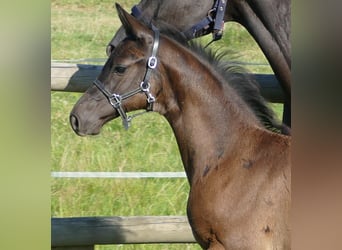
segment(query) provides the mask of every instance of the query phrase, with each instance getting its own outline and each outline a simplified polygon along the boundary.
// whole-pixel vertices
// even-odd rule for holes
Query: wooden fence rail
[[[51,224],[52,230],[52,240],[51,244],[53,250],[61,249],[65,250],[78,249],[82,249],[86,250],[94,249],[94,245],[115,244],[140,244],[163,243],[196,243],[186,216],[131,216],[129,217],[83,217],[61,218],[52,218]]]
[[[84,92],[92,83],[100,73],[103,67],[103,66],[98,65],[78,64],[62,63],[51,63],[51,90],[54,91],[79,92]],[[284,99],[284,95],[282,90],[277,80],[274,75],[270,74],[253,74],[255,78],[259,84],[261,88],[261,94],[269,101],[275,103],[283,103]]]

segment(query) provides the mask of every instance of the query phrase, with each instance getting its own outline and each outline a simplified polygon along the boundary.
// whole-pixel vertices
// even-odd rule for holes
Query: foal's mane
[[[198,43],[190,42],[189,48],[211,65],[214,70],[222,76],[226,83],[235,89],[238,94],[252,110],[262,124],[268,129],[274,132],[281,132],[282,128],[282,124],[278,120],[273,110],[270,108],[268,103],[261,94],[259,85],[251,74],[243,67],[238,65],[232,61],[233,57],[235,56],[233,51],[227,50],[220,50],[204,49],[203,46]]]
[[[235,89],[238,94],[244,101],[257,117],[264,127],[274,132],[280,133],[284,125],[276,118],[275,114],[261,94],[259,85],[253,77],[244,67],[240,66],[233,62],[234,52],[230,50],[224,49],[214,50],[209,48],[205,48],[197,42],[191,41],[187,41],[184,35],[173,27],[166,23],[162,22],[158,22],[158,26],[160,33],[168,37],[194,52],[196,56],[208,62],[212,67],[225,81],[228,84]]]

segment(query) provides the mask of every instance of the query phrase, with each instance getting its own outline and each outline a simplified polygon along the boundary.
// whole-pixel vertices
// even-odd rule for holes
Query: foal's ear
[[[117,3],[116,4],[116,8],[118,12],[119,17],[124,28],[127,36],[129,36],[145,40],[153,40],[152,31],[134,17],[128,13]]]

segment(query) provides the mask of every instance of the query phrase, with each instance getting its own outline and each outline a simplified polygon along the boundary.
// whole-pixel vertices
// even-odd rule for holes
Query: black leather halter
[[[212,33],[213,35],[213,41],[221,39],[223,34],[224,20],[224,16],[227,3],[228,0],[216,0],[212,8],[208,11],[206,16],[197,23],[184,32],[183,33],[187,39],[191,39]],[[142,15],[142,11],[136,5],[132,7],[131,12],[134,17],[138,18]]]
[[[148,58],[145,75],[143,80],[140,84],[139,88],[136,89],[121,95],[120,94],[112,93],[106,90],[104,85],[101,81],[97,79],[93,82],[96,87],[106,96],[109,102],[112,106],[120,115],[122,119],[123,125],[125,129],[128,129],[130,125],[130,121],[136,116],[143,113],[139,113],[128,117],[122,106],[122,101],[136,94],[141,93],[145,93],[147,99],[147,103],[146,112],[153,110],[153,103],[155,102],[155,98],[150,91],[150,84],[149,82],[152,70],[157,67],[157,55],[159,44],[159,30],[152,25],[152,29],[154,33],[154,40],[153,44],[152,53],[150,57]]]

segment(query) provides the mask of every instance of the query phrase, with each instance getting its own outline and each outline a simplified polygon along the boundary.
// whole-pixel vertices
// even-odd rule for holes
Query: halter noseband
[[[140,84],[139,88],[136,89],[121,95],[115,93],[111,93],[106,90],[103,83],[97,79],[93,82],[96,87],[106,96],[109,102],[112,106],[120,115],[122,119],[122,124],[126,130],[130,127],[130,122],[134,117],[144,113],[144,112],[136,114],[128,117],[122,106],[122,101],[134,95],[142,92],[146,94],[147,99],[147,103],[146,112],[153,110],[153,103],[155,102],[155,98],[150,91],[150,84],[149,82],[152,70],[156,68],[158,61],[156,57],[158,51],[159,43],[159,30],[152,25],[152,29],[154,33],[154,39],[151,56],[148,58],[145,75],[143,80]]]

